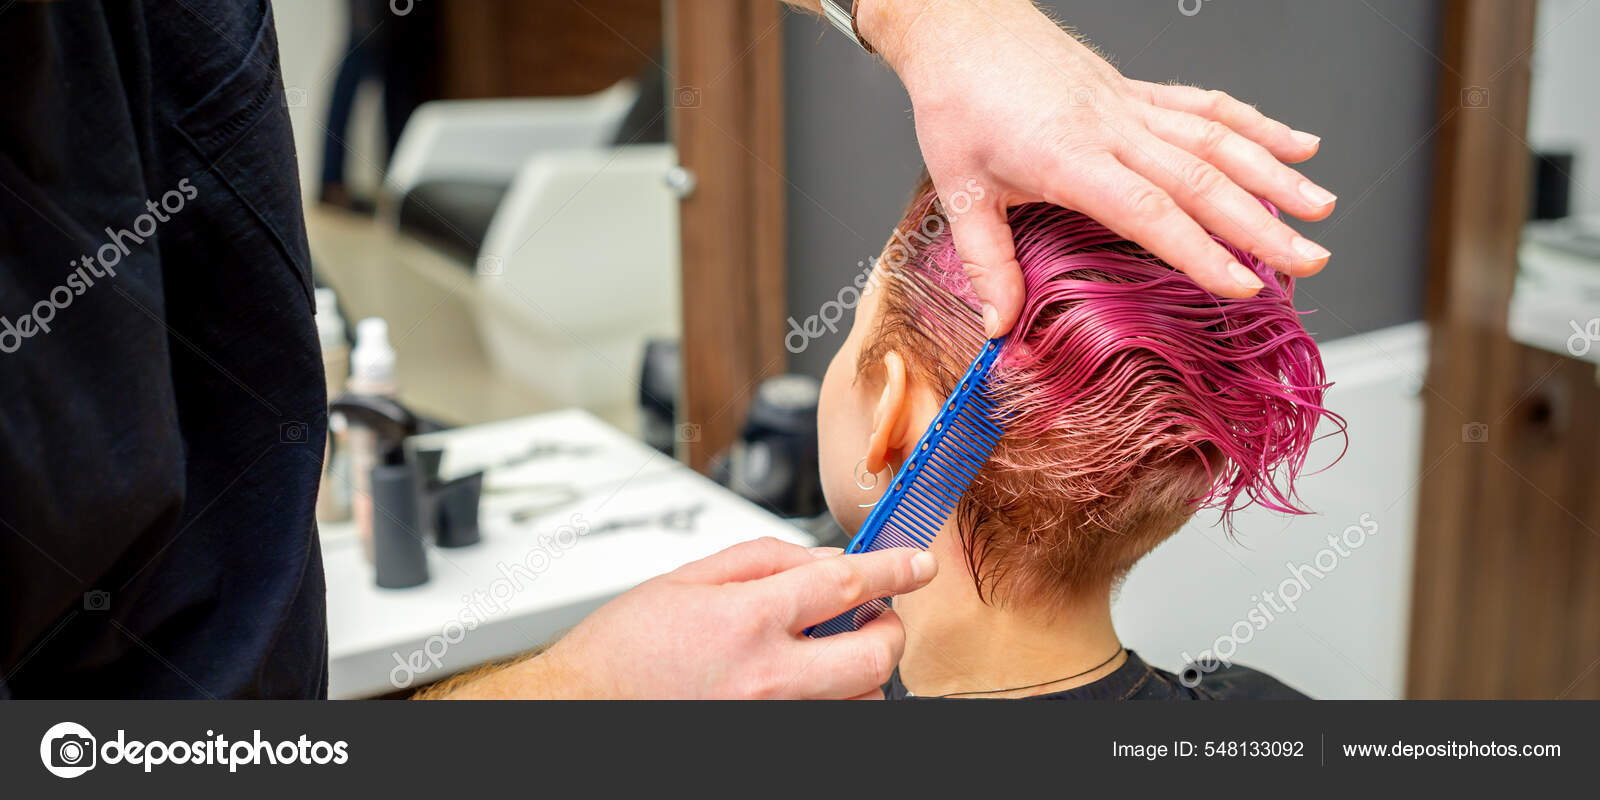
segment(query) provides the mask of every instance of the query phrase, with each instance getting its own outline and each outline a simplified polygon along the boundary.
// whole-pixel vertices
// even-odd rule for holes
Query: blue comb
[[[988,340],[918,443],[911,456],[894,477],[894,483],[877,504],[845,551],[854,554],[896,547],[928,548],[989,456],[1003,431],[994,417],[994,402],[987,392],[987,377],[1005,339],[1001,337]],[[806,635],[817,638],[855,630],[880,615],[890,605],[889,598],[879,598],[806,630]]]

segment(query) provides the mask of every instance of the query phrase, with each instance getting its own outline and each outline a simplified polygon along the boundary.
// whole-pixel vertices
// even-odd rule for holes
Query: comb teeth
[[[888,599],[877,599],[862,605],[851,611],[807,629],[807,635],[817,638],[853,631],[875,618],[890,607]]]
[[[908,459],[848,547],[847,553],[862,553],[896,547],[927,549],[991,454],[1003,431],[994,419],[995,405],[986,392],[988,375],[1004,339],[994,339],[987,342]],[[888,598],[879,598],[806,630],[808,636],[821,637],[855,630],[890,607]]]

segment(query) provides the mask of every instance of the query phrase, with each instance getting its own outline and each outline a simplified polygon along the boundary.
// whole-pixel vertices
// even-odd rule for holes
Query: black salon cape
[[[105,697],[302,698],[326,696],[327,660],[324,581],[313,511],[326,423],[325,389],[312,315],[312,285],[288,111],[271,14],[264,0],[63,0],[3,4],[0,18],[0,389],[0,697]],[[107,246],[115,274],[95,277],[79,260]],[[170,209],[152,232],[148,200]]]

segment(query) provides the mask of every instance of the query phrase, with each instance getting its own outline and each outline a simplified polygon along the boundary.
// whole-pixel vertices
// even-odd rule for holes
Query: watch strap
[[[860,34],[855,14],[859,0],[820,0],[821,9],[826,19],[836,28],[851,38],[867,53],[876,53],[874,49]]]

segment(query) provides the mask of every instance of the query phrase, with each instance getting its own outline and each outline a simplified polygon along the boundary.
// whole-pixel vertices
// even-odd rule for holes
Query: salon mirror
[[[286,95],[300,159],[299,176],[318,286],[332,288],[352,345],[358,319],[383,317],[394,350],[399,399],[418,415],[452,427],[579,407],[636,437],[652,429],[673,436],[677,342],[681,333],[678,161],[668,137],[668,90],[663,81],[663,7],[659,0],[593,0],[580,4],[488,0],[455,4],[410,0],[274,3]],[[642,381],[649,351],[654,374]]]

